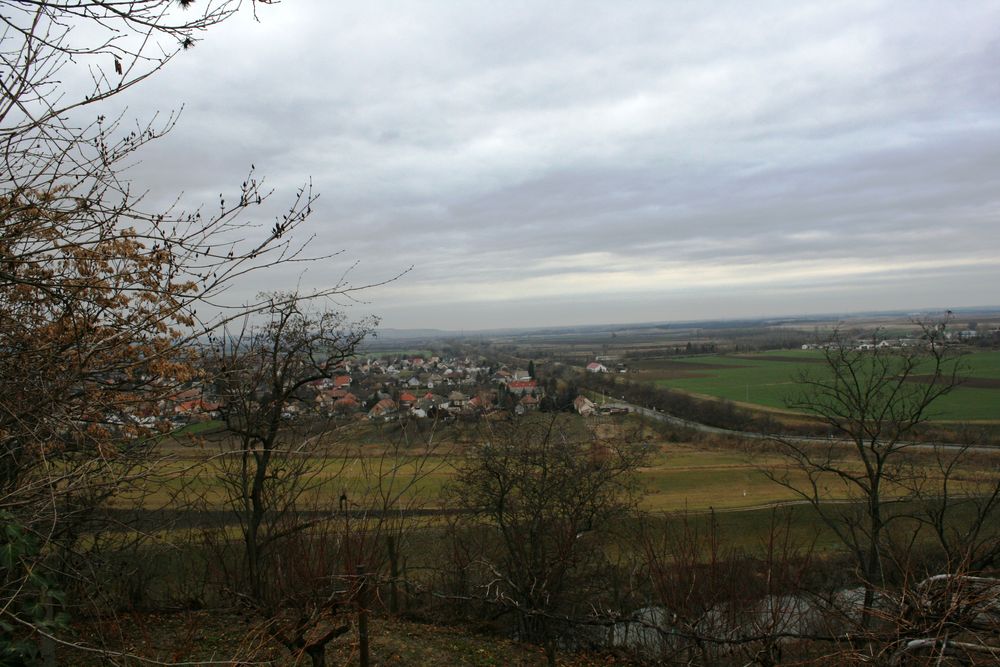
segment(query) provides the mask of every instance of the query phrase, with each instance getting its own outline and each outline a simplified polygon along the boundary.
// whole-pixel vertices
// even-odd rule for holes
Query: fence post
[[[358,581],[357,603],[358,607],[358,637],[359,645],[360,667],[369,667],[369,645],[368,622],[368,578],[364,564],[359,564],[356,570]]]
[[[387,535],[387,545],[390,568],[390,585],[389,610],[392,615],[397,615],[399,611],[398,586],[399,569],[398,564],[398,557],[396,541],[394,535]]]

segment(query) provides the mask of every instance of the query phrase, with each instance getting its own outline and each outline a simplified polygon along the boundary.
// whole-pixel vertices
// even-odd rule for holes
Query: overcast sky
[[[162,198],[184,191],[184,202],[211,201],[241,182],[251,162],[285,200],[308,178],[321,195],[310,223],[312,252],[346,251],[337,261],[243,286],[249,292],[295,282],[310,286],[334,280],[356,259],[352,282],[378,281],[413,267],[390,285],[369,290],[356,312],[378,312],[387,327],[487,328],[1000,304],[1000,2],[565,2],[342,2],[289,0],[259,9],[259,24],[247,13],[204,35],[204,40],[124,99],[135,116],[185,106],[178,128],[147,150],[133,177]]]

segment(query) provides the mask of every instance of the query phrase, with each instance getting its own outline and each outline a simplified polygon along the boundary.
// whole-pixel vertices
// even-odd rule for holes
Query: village
[[[533,412],[573,411],[584,416],[623,411],[620,407],[603,408],[577,391],[575,385],[559,390],[555,380],[544,381],[538,378],[533,361],[525,368],[513,368],[485,358],[386,355],[339,361],[329,375],[307,382],[292,400],[282,405],[282,419],[293,420],[307,417],[351,421],[387,422],[400,419],[496,419]],[[158,404],[155,417],[169,419],[174,428],[223,419],[226,407],[220,391],[210,384],[194,381]],[[611,373],[605,364],[595,361],[587,365],[586,373]]]

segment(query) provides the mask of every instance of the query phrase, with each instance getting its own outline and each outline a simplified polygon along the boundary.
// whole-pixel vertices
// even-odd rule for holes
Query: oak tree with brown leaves
[[[175,115],[127,128],[123,118],[107,118],[102,103],[154,75],[196,42],[203,31],[227,19],[243,4],[270,4],[235,0],[198,4],[185,0],[140,0],[130,3],[2,0],[0,6],[0,253],[0,515],[12,528],[3,546],[32,543],[0,565],[0,650],[41,650],[43,660],[53,662],[52,644],[62,642],[55,607],[79,613],[86,601],[63,592],[96,587],[80,537],[98,522],[108,501],[148,482],[159,459],[155,435],[168,428],[161,402],[199,379],[202,370],[193,362],[206,334],[235,319],[273,306],[273,299],[238,304],[225,300],[225,289],[249,274],[285,263],[310,261],[294,231],[307,219],[315,196],[306,184],[270,226],[257,227],[240,216],[271,196],[254,170],[210,211],[173,206],[151,211],[124,169],[146,145],[171,130]],[[307,296],[342,294],[356,288],[342,282]]]

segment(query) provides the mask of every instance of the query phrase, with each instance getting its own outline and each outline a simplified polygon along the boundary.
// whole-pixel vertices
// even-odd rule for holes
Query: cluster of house
[[[800,349],[807,350],[830,349],[835,349],[843,347],[849,347],[859,350],[890,349],[899,349],[919,347],[926,347],[928,343],[927,339],[913,338],[908,338],[886,339],[874,341],[870,338],[866,339],[859,339],[849,343],[833,342],[810,344],[803,344]]]
[[[491,366],[467,359],[444,359],[434,356],[426,359],[417,357],[341,361],[330,376],[307,383],[296,398],[282,407],[283,418],[292,419],[304,414],[389,420],[405,415],[422,418],[450,415],[489,413],[507,409],[520,413],[537,409],[545,391],[525,370]],[[219,402],[207,399],[202,387],[193,387],[172,397],[166,409],[174,419],[189,421],[218,417]]]
[[[858,339],[849,343],[833,342],[810,344],[804,344],[800,347],[804,350],[817,349],[833,349],[842,345],[852,347],[858,350],[897,349],[927,347],[930,343],[927,337],[912,337],[908,338],[900,338],[876,340],[869,338]],[[944,332],[944,340],[950,343],[973,342],[983,337],[978,329],[968,329]],[[992,329],[988,331],[987,336],[993,339],[1000,339],[1000,329]]]
[[[211,393],[200,382],[196,382],[191,386],[187,387],[159,401],[157,411],[160,418],[170,419],[177,426],[190,422],[205,421],[221,417],[222,404],[218,401],[210,398]]]
[[[599,357],[597,361],[591,362],[586,367],[586,371],[592,373],[607,373],[612,372],[609,367],[602,363]],[[623,374],[628,372],[628,369],[626,365],[622,363],[614,363],[614,372]]]
[[[366,414],[369,419],[387,421],[403,415],[419,418],[466,415],[488,415],[497,414],[506,408],[500,399],[500,390],[487,388],[468,393],[456,390],[445,394],[436,394],[429,391],[419,396],[409,391],[399,394],[397,401],[390,395],[380,399]],[[513,409],[515,413],[521,414],[538,408],[541,389],[534,380],[524,380],[511,383],[510,391],[532,391],[521,395],[514,394]]]

